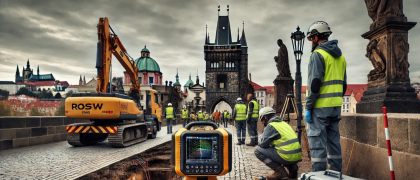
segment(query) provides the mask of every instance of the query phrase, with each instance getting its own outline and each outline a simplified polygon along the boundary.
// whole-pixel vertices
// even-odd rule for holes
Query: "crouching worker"
[[[269,167],[274,170],[273,174],[266,176],[267,180],[275,180],[280,179],[286,177],[293,178],[297,178],[298,167],[297,164],[302,158],[301,147],[299,143],[296,135],[294,131],[290,125],[282,121],[282,120],[279,116],[275,115],[276,112],[270,107],[264,107],[259,112],[259,119],[265,127],[263,132],[261,141],[256,148],[254,152],[257,158]],[[288,171],[288,174],[285,169],[286,167]]]

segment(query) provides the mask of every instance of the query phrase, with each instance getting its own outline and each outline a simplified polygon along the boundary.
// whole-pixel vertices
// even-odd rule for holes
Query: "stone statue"
[[[291,77],[291,75],[289,67],[288,54],[286,46],[283,43],[281,39],[278,39],[277,43],[280,48],[279,48],[278,52],[278,56],[275,56],[274,59],[275,60],[277,69],[279,73],[277,77]]]
[[[370,60],[374,69],[369,72],[368,77],[369,81],[374,81],[381,78],[385,77],[385,73],[386,65],[385,57],[383,53],[381,53],[385,51],[385,45],[384,41],[377,42],[379,41],[375,39],[371,40],[373,41],[370,41],[366,48],[367,52],[365,56]]]
[[[396,61],[395,60],[396,66],[396,71],[395,77],[400,78],[407,78],[408,76],[408,72],[409,64],[407,59],[407,55],[409,51],[409,46],[406,39],[404,35],[400,34],[395,34],[394,37],[395,39],[394,48],[393,48]]]
[[[365,0],[365,2],[368,12],[369,17],[373,20],[373,22],[370,26],[370,30],[372,30],[384,24],[385,22],[390,21],[402,21],[406,22],[406,18],[403,13],[403,9],[402,11],[403,5],[402,0]]]

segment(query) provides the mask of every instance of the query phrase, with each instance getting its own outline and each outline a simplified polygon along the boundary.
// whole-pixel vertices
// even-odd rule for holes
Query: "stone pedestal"
[[[366,55],[372,63],[375,68],[368,74],[368,89],[364,92],[360,102],[356,106],[357,113],[382,113],[382,107],[387,107],[387,112],[392,113],[420,113],[420,102],[414,88],[410,87],[410,80],[408,70],[409,65],[407,57],[408,53],[408,30],[415,26],[417,22],[408,22],[388,21],[383,25],[363,34],[362,37],[370,40]]]
[[[294,94],[293,89],[294,80],[290,77],[277,77],[273,82],[275,86],[274,87],[275,93],[274,98],[274,102],[273,109],[279,114],[280,114],[284,105],[286,99],[286,95],[289,94]],[[290,113],[294,113],[293,108],[290,108],[288,112]]]

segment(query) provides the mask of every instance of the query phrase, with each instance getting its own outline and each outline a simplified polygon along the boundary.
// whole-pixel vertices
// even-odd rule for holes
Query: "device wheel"
[[[157,135],[157,125],[155,121],[153,119],[152,124],[152,130],[151,128],[152,134],[148,134],[148,138],[151,139],[155,139]]]

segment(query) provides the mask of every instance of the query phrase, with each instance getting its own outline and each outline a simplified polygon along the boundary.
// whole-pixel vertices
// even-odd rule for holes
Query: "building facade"
[[[252,82],[250,83],[254,86],[255,94],[254,94],[256,98],[260,108],[262,108],[266,107],[267,96],[266,93],[267,89],[261,86],[254,82]]]
[[[229,16],[220,16],[219,14],[216,31],[215,42],[211,44],[209,35],[206,33],[204,48],[204,58],[206,65],[206,104],[207,112],[213,112],[214,109],[219,102],[224,101],[232,107],[238,97],[245,99],[245,94],[247,89],[248,81],[247,75],[248,71],[248,48],[244,30],[243,28],[241,38],[239,38],[239,27],[238,30],[238,35],[235,42],[232,37]]]

